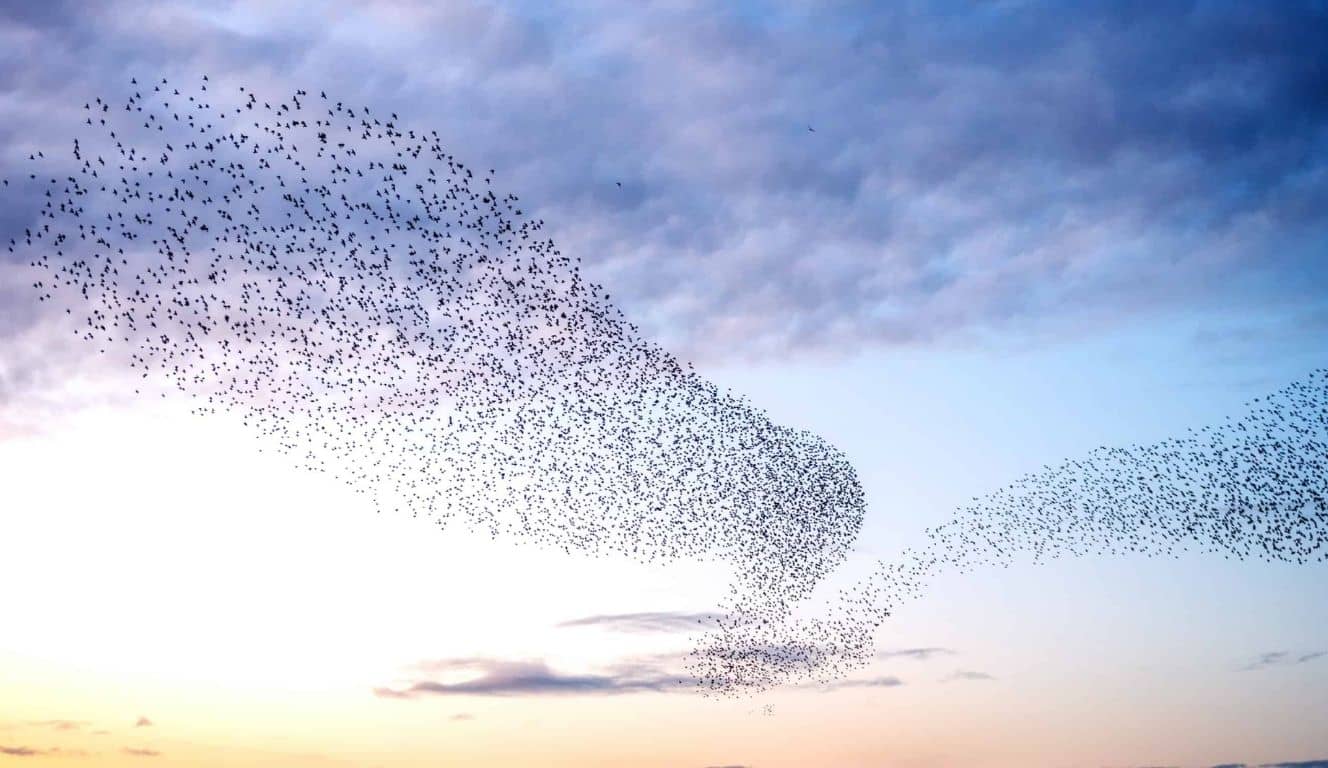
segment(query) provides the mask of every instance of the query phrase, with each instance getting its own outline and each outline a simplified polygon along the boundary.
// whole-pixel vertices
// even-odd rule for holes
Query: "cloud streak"
[[[879,676],[871,678],[839,680],[821,684],[803,684],[798,687],[826,692],[831,692],[848,689],[879,688],[890,688],[903,686],[904,682],[896,676]]]
[[[566,673],[553,670],[543,660],[517,661],[477,658],[429,661],[416,667],[423,675],[397,687],[382,687],[374,689],[375,696],[387,699],[411,699],[434,696],[523,697],[558,696],[606,696],[649,692],[658,693],[687,688],[694,685],[695,681],[651,663],[628,662],[598,673]]]
[[[1227,763],[1211,766],[1211,768],[1328,768],[1328,759],[1313,760],[1294,762],[1283,762],[1258,764],[1240,763]]]
[[[1274,667],[1293,666],[1311,662],[1328,655],[1327,651],[1318,651],[1298,653],[1293,653],[1285,651],[1275,651],[1261,654],[1254,660],[1242,668],[1245,671],[1259,671]]]
[[[14,746],[0,745],[0,756],[4,756],[20,758],[33,757],[66,757],[79,758],[88,757],[88,752],[81,750],[70,750],[57,747],[45,749],[41,749],[24,746]]]
[[[935,647],[922,647],[882,651],[877,653],[876,658],[883,660],[905,658],[920,661],[926,661],[938,656],[949,656],[956,655],[956,651],[947,648]]]
[[[86,721],[80,721],[61,719],[51,719],[53,720],[28,721],[27,725],[34,727],[48,728],[59,731],[74,731],[79,730],[90,724]]]
[[[962,681],[991,681],[996,679],[993,676],[984,672],[971,670],[959,670],[944,678],[943,682]]]
[[[719,615],[712,613],[661,612],[639,612],[633,613],[594,615],[562,622],[556,625],[560,628],[597,628],[605,631],[630,634],[683,633],[714,627]]]

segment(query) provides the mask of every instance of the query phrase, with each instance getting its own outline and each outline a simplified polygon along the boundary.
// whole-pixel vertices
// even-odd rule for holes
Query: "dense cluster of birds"
[[[439,133],[398,126],[399,119],[302,90],[278,101],[245,89],[215,98],[206,76],[192,86],[132,81],[125,97],[86,102],[70,160],[33,152],[33,169],[10,190],[42,204],[33,223],[9,242],[10,250],[29,249],[37,296],[79,316],[79,335],[103,352],[118,350],[143,378],[156,377],[193,396],[199,412],[231,411],[304,467],[340,478],[379,506],[572,552],[627,555],[643,561],[718,558],[735,566],[726,617],[700,640],[689,671],[707,693],[746,693],[797,679],[838,677],[870,657],[874,631],[893,608],[942,570],[1093,552],[1173,554],[1192,543],[1230,556],[1302,561],[1324,558],[1328,373],[1284,390],[1241,420],[1153,446],[1108,450],[1027,477],[971,504],[954,522],[930,531],[930,546],[887,565],[834,601],[822,618],[801,618],[797,609],[846,556],[863,523],[865,500],[853,467],[843,453],[809,432],[775,424],[749,402],[717,387],[647,339],[547,236],[514,196],[493,190],[493,171],[471,169],[443,148]]]

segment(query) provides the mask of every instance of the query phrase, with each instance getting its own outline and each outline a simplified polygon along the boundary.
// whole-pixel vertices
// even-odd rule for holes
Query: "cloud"
[[[61,719],[51,719],[53,720],[28,721],[27,725],[35,727],[41,727],[48,728],[59,731],[73,731],[81,729],[89,724],[87,721],[80,721]]]
[[[1284,762],[1257,764],[1239,763],[1226,763],[1212,766],[1211,768],[1328,768],[1328,759],[1319,759],[1299,762]]]
[[[954,650],[938,647],[922,647],[920,648],[913,648],[883,651],[877,653],[876,658],[883,660],[898,658],[907,658],[921,661],[925,661],[937,656],[944,656],[957,655]]]
[[[944,678],[942,682],[959,681],[987,681],[996,680],[993,676],[980,671],[964,670],[959,670]]]
[[[875,678],[838,680],[826,683],[800,685],[801,688],[812,689],[824,692],[831,692],[846,689],[875,688],[889,688],[903,686],[904,682],[895,676],[880,676]]]
[[[140,716],[135,723],[135,728],[142,727],[149,727],[155,724],[148,718],[144,716]]]
[[[1311,662],[1328,655],[1328,651],[1317,651],[1301,653],[1293,653],[1285,651],[1277,651],[1260,654],[1255,660],[1241,668],[1246,671],[1257,671],[1280,666],[1292,666]]]
[[[454,722],[471,721],[476,719],[474,714],[470,713],[459,713],[451,716],[449,720]]]
[[[128,755],[139,757],[157,757],[161,755],[160,751],[144,748],[140,748],[124,747],[123,752]]]
[[[0,756],[21,757],[87,757],[88,753],[82,750],[73,750],[58,748],[40,749],[23,746],[10,746],[0,745]]]
[[[932,4],[742,4],[728,10],[665,1],[569,7],[557,15],[477,2],[422,4],[395,0],[369,9],[356,2],[229,5],[170,0],[145,7],[117,0],[89,9],[16,11],[0,31],[0,84],[8,95],[0,111],[0,175],[17,176],[30,149],[63,146],[72,107],[146,72],[175,77],[207,71],[218,88],[245,83],[276,91],[338,83],[337,98],[400,112],[411,125],[437,127],[449,148],[479,167],[495,167],[503,188],[520,193],[568,253],[576,254],[646,328],[682,354],[699,358],[852,352],[867,344],[921,344],[989,338],[989,334],[1083,333],[1129,318],[1242,306],[1271,311],[1324,307],[1328,277],[1320,246],[1328,227],[1328,100],[1318,46],[1328,35],[1328,13],[1314,0],[1263,4],[1021,2],[990,5],[975,17]],[[30,208],[0,198],[5,229],[21,231]]]
[[[660,612],[641,612],[635,613],[595,615],[562,622],[556,625],[561,628],[586,627],[594,627],[613,632],[637,634],[688,632],[715,626],[718,615],[710,613]]]
[[[499,696],[617,695],[647,692],[665,692],[694,685],[694,681],[684,675],[672,673],[655,664],[639,661],[624,662],[598,673],[569,674],[553,671],[542,661],[515,661],[479,658],[467,658],[426,662],[416,666],[416,671],[432,676],[414,679],[399,687],[383,687],[373,690],[376,697],[392,699],[410,699],[428,696]],[[452,682],[438,679],[452,677]]]
[[[1283,651],[1276,652],[1267,652],[1262,654],[1244,668],[1246,670],[1257,670],[1288,663],[1290,658],[1288,653]]]

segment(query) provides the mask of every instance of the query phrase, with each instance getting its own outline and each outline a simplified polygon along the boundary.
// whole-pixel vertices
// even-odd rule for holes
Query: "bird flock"
[[[41,201],[40,216],[10,247],[31,248],[37,296],[83,315],[79,333],[101,352],[119,346],[142,377],[160,376],[194,398],[199,412],[229,410],[303,466],[342,479],[381,507],[578,553],[627,555],[644,561],[715,557],[734,564],[733,592],[778,612],[807,595],[844,558],[862,523],[865,502],[853,467],[843,454],[813,434],[772,423],[758,408],[720,389],[643,337],[525,212],[515,196],[494,191],[491,172],[470,168],[445,149],[438,134],[398,126],[398,118],[300,89],[284,100],[268,100],[243,87],[232,98],[216,98],[206,78],[190,87],[135,81],[122,100],[96,98],[83,105],[83,130],[71,141],[72,164],[34,154],[23,197]]]
[[[304,468],[338,478],[379,507],[570,552],[625,555],[644,562],[715,558],[733,566],[725,618],[701,637],[688,669],[702,691],[720,696],[747,693],[798,679],[832,680],[870,658],[873,632],[893,609],[941,571],[1097,552],[1178,553],[1190,545],[1237,556],[1302,562],[1324,558],[1328,375],[1322,372],[1280,393],[1240,420],[1153,446],[1104,450],[1033,475],[973,502],[953,522],[930,531],[930,546],[879,567],[867,580],[840,593],[821,618],[800,618],[797,609],[846,557],[865,519],[865,496],[846,455],[814,434],[773,423],[758,407],[716,386],[646,338],[548,237],[515,196],[494,190],[493,171],[471,168],[445,149],[438,132],[406,127],[399,118],[303,89],[276,100],[240,86],[216,87],[205,76],[188,86],[163,79],[131,81],[125,95],[86,102],[66,158],[33,152],[28,173],[3,181],[9,193],[38,204],[32,222],[8,244],[30,255],[35,295],[76,317],[79,335],[100,352],[118,352],[139,376],[167,382],[192,397],[199,413],[230,411]]]

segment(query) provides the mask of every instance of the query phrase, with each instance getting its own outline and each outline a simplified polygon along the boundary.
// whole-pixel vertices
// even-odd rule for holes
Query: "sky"
[[[11,177],[31,152],[62,153],[84,102],[142,78],[196,79],[275,95],[316,88],[438,132],[449,149],[517,194],[650,338],[785,423],[819,434],[852,459],[867,494],[868,516],[854,552],[827,589],[913,544],[967,500],[1044,465],[1103,446],[1153,442],[1242,412],[1246,403],[1326,365],[1328,309],[1328,11],[1322,3],[555,3],[59,1],[0,4],[0,176]],[[944,577],[880,628],[875,661],[846,679],[718,702],[669,685],[696,624],[710,621],[729,578],[720,564],[588,560],[376,512],[346,487],[290,466],[225,415],[195,417],[184,402],[137,397],[124,369],[73,339],[58,312],[33,300],[26,263],[0,258],[0,765],[433,766],[1113,766],[1318,765],[1328,757],[1328,570],[1188,555],[1177,560],[1089,558]],[[3,239],[34,223],[32,208],[11,189],[0,192]]]

